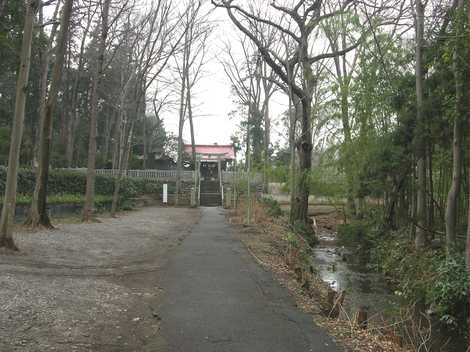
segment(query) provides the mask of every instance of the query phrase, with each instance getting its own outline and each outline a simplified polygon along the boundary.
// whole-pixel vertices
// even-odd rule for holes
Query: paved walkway
[[[310,351],[321,352],[336,352],[340,351],[324,331],[312,324],[312,318],[296,309],[292,298],[288,295],[287,290],[274,281],[271,274],[256,264],[241,243],[233,235],[220,208],[203,208],[200,223],[195,226],[191,234],[176,251],[163,271],[162,285],[165,294],[160,311],[162,320],[163,350],[170,352],[302,352]]]

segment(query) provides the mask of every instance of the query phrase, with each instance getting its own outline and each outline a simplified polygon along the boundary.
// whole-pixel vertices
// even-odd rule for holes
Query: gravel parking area
[[[20,254],[10,255],[0,254],[0,352],[16,351],[158,351],[159,342],[160,316],[155,312],[160,300],[161,290],[158,284],[159,271],[165,264],[172,249],[180,244],[200,218],[200,210],[194,209],[152,207],[128,213],[116,219],[102,218],[99,223],[85,224],[64,224],[51,231],[17,233],[15,239],[21,250]]]

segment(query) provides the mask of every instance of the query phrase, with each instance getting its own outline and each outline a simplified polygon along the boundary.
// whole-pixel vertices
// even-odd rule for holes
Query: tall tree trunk
[[[196,155],[195,138],[192,107],[191,96],[191,86],[190,84],[189,73],[186,78],[187,82],[187,104],[188,118],[190,127],[192,158],[192,162],[194,170],[196,169]]]
[[[181,189],[181,181],[183,165],[183,152],[184,154],[183,134],[185,115],[186,106],[185,105],[186,95],[185,97],[186,85],[186,80],[184,76],[183,76],[180,94],[179,120],[178,131],[178,139],[177,162],[176,187],[175,194],[175,205],[179,205],[179,201]],[[187,74],[184,71],[183,75]],[[186,56],[186,50],[184,54]],[[182,70],[185,71],[185,68]]]
[[[123,136],[123,132],[125,129],[125,120],[124,118],[125,112],[122,104],[118,113],[113,136],[113,151],[112,170],[116,170],[120,168],[121,153],[120,151],[122,147]]]
[[[104,58],[106,47],[106,43],[109,29],[108,26],[108,20],[111,0],[104,0],[104,2],[101,17],[101,35],[98,52],[98,58],[92,79],[91,104],[89,135],[88,156],[87,171],[85,200],[83,210],[83,221],[90,221],[93,214],[94,209],[96,162],[96,150],[98,103],[98,89],[103,72],[104,64]]]
[[[47,101],[48,85],[49,67],[51,56],[51,51],[57,30],[58,24],[56,20],[61,2],[57,2],[52,19],[55,21],[51,28],[51,31],[46,45],[39,53],[41,66],[40,73],[39,89],[40,103],[38,108],[39,122],[40,120],[39,126],[35,126],[32,134],[36,143],[33,146],[33,156],[32,165],[34,169],[38,166],[39,144],[36,140],[40,140],[41,123],[45,113]],[[41,35],[46,36],[43,23],[44,20],[43,15],[43,7],[41,6],[39,13],[39,24],[41,27]]]
[[[412,166],[411,175],[411,180],[409,190],[410,206],[409,211],[408,218],[412,220],[412,226],[410,226],[410,239],[416,239],[416,228],[415,221],[417,217],[417,194],[416,190],[417,186],[415,181],[416,177],[416,168]],[[411,156],[412,161],[412,165],[416,165],[416,155]]]
[[[119,168],[119,151],[121,134],[122,126],[122,109],[119,109],[118,113],[116,117],[116,120],[113,132],[112,153],[112,169],[115,170]]]
[[[446,234],[446,246],[447,252],[449,255],[455,246],[456,238],[457,210],[460,190],[462,162],[461,129],[461,122],[465,117],[465,105],[463,91],[463,69],[461,61],[463,59],[462,44],[462,39],[460,39],[464,31],[464,0],[459,0],[456,16],[456,40],[453,58],[453,65],[455,84],[455,113],[453,131],[453,143],[452,147],[453,155],[452,180],[451,188],[448,193],[445,216]]]
[[[2,17],[5,10],[6,6],[8,0],[0,0],[0,17]]]
[[[114,129],[113,140],[113,149],[112,153],[113,157],[112,162],[112,169],[115,170],[120,168],[120,152],[121,140],[122,132],[124,128],[123,123],[123,118],[125,106],[125,100],[127,96],[130,79],[124,85],[121,92],[119,100],[119,108]],[[124,74],[125,73],[121,72],[121,87],[124,81]]]
[[[130,127],[124,131],[125,139],[124,145],[122,149],[120,154],[119,169],[119,173],[115,180],[111,210],[111,216],[115,216],[118,209],[119,201],[119,195],[123,177],[127,174],[127,162],[125,161],[126,157],[128,158],[130,147],[131,149],[131,141],[133,133],[134,126],[134,122],[132,122]]]
[[[427,222],[429,229],[434,230],[434,215],[435,211],[434,188],[433,165],[433,150],[432,145],[428,145],[427,160],[428,182],[428,187],[427,185],[428,193],[428,200],[429,198],[427,209]],[[430,232],[430,236],[434,236],[431,234]]]
[[[15,113],[12,127],[8,166],[5,188],[5,196],[0,221],[0,247],[5,247],[12,250],[18,250],[13,239],[13,226],[16,204],[17,179],[20,153],[24,124],[26,98],[28,93],[28,86],[31,57],[31,48],[34,18],[39,5],[38,0],[27,0],[26,5],[22,43],[20,57],[20,65],[17,77],[15,105]]]
[[[302,109],[302,114],[301,127],[302,133],[296,146],[299,157],[299,167],[297,179],[296,195],[294,202],[291,206],[291,212],[290,217],[292,224],[302,224],[307,231],[309,225],[308,216],[308,203],[310,190],[309,175],[311,168],[312,143],[311,130],[311,108],[312,100],[310,96],[304,96],[301,103]]]
[[[146,105],[145,93],[146,94],[144,87],[146,87],[145,76],[143,79],[142,85],[142,89],[143,91],[142,96],[144,97],[142,100],[142,106],[138,109],[141,109],[141,112],[137,114],[137,118],[139,118],[141,113],[142,115],[143,131],[143,169],[147,169],[148,153],[149,140],[148,139],[147,122],[146,110],[147,112]]]
[[[425,123],[423,110],[424,106],[423,102],[424,98],[423,87],[424,82],[423,71],[424,24],[424,6],[421,0],[416,0],[416,61],[415,65],[416,77],[417,120],[416,125],[417,125],[415,139],[416,137],[417,177],[417,185],[416,189],[417,195],[416,222],[415,249],[421,249],[425,246],[426,240],[426,231],[427,227],[426,220],[426,177],[425,144]]]
[[[247,195],[246,199],[247,205],[247,214],[246,223],[249,224],[251,223],[252,213],[252,207],[251,184],[251,165],[252,161],[251,154],[252,156],[251,145],[251,125],[253,117],[253,105],[251,101],[253,96],[252,89],[250,85],[250,90],[249,99],[250,99],[248,107],[247,128],[246,132],[247,136],[246,155],[246,168],[247,190]]]
[[[79,120],[80,115],[78,109],[78,94],[79,86],[84,64],[84,56],[86,40],[88,36],[88,34],[92,21],[88,19],[88,21],[83,34],[82,33],[82,37],[78,59],[78,65],[72,88],[72,94],[70,106],[70,116],[68,120],[67,130],[68,137],[66,145],[66,159],[68,167],[72,167],[73,161],[74,150],[75,132],[76,126]],[[88,11],[91,11],[91,8],[88,8]]]
[[[148,140],[147,123],[147,119],[144,113],[144,115],[142,118],[142,127],[143,147],[143,168],[144,170],[147,169],[148,149]]]
[[[467,225],[467,233],[466,240],[465,257],[465,261],[467,269],[470,270],[470,196],[469,198],[468,210]]]
[[[310,175],[312,160],[312,152],[313,148],[312,139],[312,98],[316,81],[310,62],[308,60],[308,43],[307,38],[303,38],[302,44],[299,48],[299,62],[302,72],[302,94],[296,93],[300,101],[302,110],[301,121],[301,133],[299,140],[296,144],[299,158],[299,167],[296,185],[296,193],[294,201],[291,205],[290,217],[290,221],[292,225],[300,224],[308,233],[311,229],[308,216],[308,212],[310,188]]]
[[[263,182],[263,190],[266,194],[268,191],[268,170],[270,159],[270,142],[271,124],[269,106],[269,97],[265,98],[263,113],[264,112],[264,149]],[[266,88],[265,93],[266,95]]]
[[[31,207],[30,217],[28,224],[34,227],[43,226],[47,228],[53,228],[47,210],[47,188],[50,160],[50,156],[53,126],[53,115],[57,102],[57,97],[61,81],[62,74],[69,28],[72,10],[73,0],[65,0],[62,12],[60,24],[60,30],[58,35],[56,52],[49,92],[44,110],[42,110],[40,134],[39,147],[39,164],[37,172],[36,182]]]
[[[106,166],[108,162],[109,161],[110,147],[111,140],[112,136],[113,126],[113,121],[117,119],[115,116],[119,113],[115,111],[114,111],[110,106],[108,115],[106,116],[105,127],[104,141],[102,142],[104,143],[103,148],[103,159],[105,163]]]
[[[129,117],[121,118],[122,127],[119,132],[120,144],[119,142],[118,166],[119,172],[115,180],[111,211],[111,215],[114,216],[118,208],[119,202],[119,196],[122,180],[122,179],[127,173],[128,165],[132,143],[133,134],[136,119],[138,120],[142,111],[145,113],[145,105],[142,106],[141,101],[143,98],[145,101],[145,89],[140,89],[135,91],[134,97],[135,105],[134,118],[129,126]],[[129,79],[126,84],[121,95],[121,102],[123,103],[127,94],[131,80]],[[121,105],[121,113],[125,115],[125,111],[122,109],[123,105]]]
[[[349,94],[349,82],[346,82],[347,77],[341,78],[340,89],[341,117],[344,139],[344,151],[345,155],[344,170],[346,175],[347,191],[347,212],[353,216],[358,216],[355,202],[353,168],[354,167],[353,162],[354,157],[351,152],[352,142],[351,128],[349,114],[349,104],[348,100]]]
[[[302,112],[300,99],[295,95],[290,94],[291,96],[291,106],[289,112],[289,140],[290,162],[289,168],[290,190],[290,200],[291,208],[294,203],[297,195],[297,160],[296,139],[297,121],[299,121]],[[293,220],[291,217],[291,223]]]

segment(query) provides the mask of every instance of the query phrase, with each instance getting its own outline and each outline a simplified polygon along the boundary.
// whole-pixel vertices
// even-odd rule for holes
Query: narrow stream
[[[317,271],[318,275],[334,289],[338,291],[346,290],[346,295],[344,307],[348,315],[352,319],[361,306],[366,306],[369,314],[369,321],[379,324],[390,319],[394,311],[395,313],[399,306],[399,302],[398,297],[394,295],[388,287],[386,282],[382,275],[378,273],[368,271],[360,266],[349,263],[344,260],[344,248],[340,247],[336,244],[336,238],[334,233],[324,233],[318,235],[320,243],[314,247],[313,254],[311,258],[312,264]]]

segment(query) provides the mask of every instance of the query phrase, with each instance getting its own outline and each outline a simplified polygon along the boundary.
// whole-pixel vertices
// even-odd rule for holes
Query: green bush
[[[361,270],[376,269],[377,265],[371,258],[371,253],[382,240],[383,235],[374,224],[367,220],[355,220],[350,223],[338,225],[338,233],[337,231],[338,244],[347,247],[352,254],[348,260],[351,264],[359,265]]]
[[[443,250],[428,250],[420,252],[416,252],[412,243],[405,232],[395,233],[387,239],[382,241],[372,252],[372,259],[377,262],[378,267],[389,279],[395,288],[395,294],[403,298],[406,302],[411,303],[422,302],[427,310],[434,313],[439,320],[443,329],[458,336],[470,339],[467,320],[470,313],[470,273],[466,270],[463,258],[447,258]]]
[[[248,190],[248,183],[246,179],[245,178],[243,179],[238,179],[235,186],[238,193],[238,194],[242,195],[246,195]],[[252,195],[256,194],[257,189],[257,185],[255,183],[251,182],[250,191]]]
[[[288,165],[277,163],[279,164],[273,165],[269,165],[266,171],[268,178],[272,182],[278,182],[283,183],[288,182],[289,178],[289,167]]]
[[[260,202],[265,206],[267,214],[272,217],[278,217],[282,215],[283,213],[281,208],[279,204],[276,200],[271,197],[261,197]]]
[[[346,193],[345,182],[344,175],[338,173],[334,168],[327,166],[320,165],[312,170],[309,175],[310,191],[313,195],[320,196],[338,198],[344,197]]]
[[[470,313],[470,273],[466,270],[463,258],[452,258],[448,259],[440,258],[433,264],[434,279],[432,283],[427,289],[427,303],[438,317],[445,328],[451,331],[457,332],[459,334],[466,334],[470,339],[470,333],[467,320]]]
[[[52,195],[48,197],[48,205],[58,205],[62,204],[73,205],[82,205],[84,202],[84,195],[68,194],[61,195]],[[103,208],[111,204],[112,200],[112,196],[96,195],[95,198],[95,206],[99,209]],[[16,204],[20,206],[30,206],[32,199],[32,195],[18,195],[16,200]],[[3,202],[3,199],[0,197],[0,206]]]
[[[84,195],[86,188],[86,174],[81,172],[62,170],[54,170],[50,172],[48,184],[48,195]],[[155,181],[133,178],[126,178],[122,181],[121,188],[121,198],[124,199],[132,198],[142,194],[159,192],[161,188],[161,184]],[[26,169],[21,169],[18,174],[18,182],[17,193],[21,195],[29,196],[33,194],[35,183],[35,174],[32,170]],[[95,189],[96,195],[110,196],[113,194],[115,179],[109,176],[96,175]],[[6,169],[0,167],[0,194],[5,194]]]
[[[158,183],[150,183],[146,182],[144,186],[144,193],[147,194],[161,194],[163,189],[162,184]]]
[[[346,224],[342,224],[338,225],[338,238],[339,244],[349,247],[354,247],[360,245],[364,246],[365,245],[369,246],[371,241],[370,234],[371,228],[365,221],[355,220],[350,223]]]

